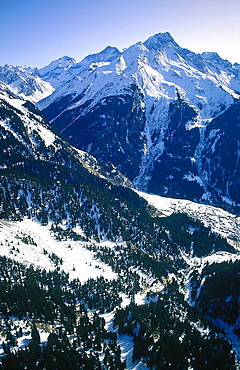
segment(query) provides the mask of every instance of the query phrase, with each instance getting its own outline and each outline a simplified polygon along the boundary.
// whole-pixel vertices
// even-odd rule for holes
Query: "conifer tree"
[[[41,344],[40,343],[40,336],[37,328],[35,323],[33,323],[31,332],[31,336],[34,344],[37,345]]]

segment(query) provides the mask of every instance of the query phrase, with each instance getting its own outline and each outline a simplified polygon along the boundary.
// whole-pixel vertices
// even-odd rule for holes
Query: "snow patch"
[[[185,213],[189,216],[199,220],[207,227],[211,227],[212,231],[216,232],[226,238],[231,245],[240,250],[239,244],[238,240],[240,239],[240,218],[235,215],[216,207],[208,205],[202,204],[197,203],[192,201],[181,199],[168,198],[156,195],[146,193],[135,190],[138,194],[149,202],[153,206],[160,211],[163,217],[168,216],[175,212],[180,212]]]
[[[86,247],[86,243],[79,241],[58,241],[54,236],[49,226],[42,226],[39,222],[28,219],[21,221],[8,221],[0,220],[0,242],[1,244],[0,255],[7,256],[21,263],[49,270],[53,270],[57,267],[50,256],[54,253],[60,259],[62,259],[62,264],[59,265],[62,270],[69,273],[70,280],[77,278],[83,283],[92,278],[96,278],[102,276],[109,280],[116,278],[116,274],[112,270],[110,266],[94,258],[93,252],[89,251]],[[28,238],[29,242],[25,243]]]

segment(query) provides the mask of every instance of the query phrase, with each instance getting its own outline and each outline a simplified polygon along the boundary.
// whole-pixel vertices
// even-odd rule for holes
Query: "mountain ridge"
[[[102,162],[111,161],[141,190],[172,197],[186,198],[218,205],[232,211],[237,211],[240,203],[239,197],[228,194],[226,186],[220,186],[214,195],[211,174],[207,180],[206,173],[211,167],[202,156],[204,151],[209,151],[206,134],[213,135],[214,130],[207,129],[213,120],[219,120],[227,109],[233,110],[239,98],[239,65],[234,66],[223,60],[213,53],[196,54],[186,49],[182,49],[173,39],[169,33],[154,35],[143,43],[139,42],[120,52],[116,50],[107,57],[107,49],[100,53],[88,56],[76,68],[79,72],[75,77],[61,86],[50,96],[39,102],[38,106],[54,126],[75,146],[94,155]],[[132,144],[130,150],[127,132],[131,132]],[[127,164],[129,161],[133,164],[134,172],[129,169]],[[169,187],[169,177],[174,180],[174,186]],[[212,153],[212,161],[218,161],[217,156]],[[223,145],[220,141],[216,141],[215,147]],[[238,127],[237,116],[233,123]],[[178,170],[171,173],[171,167]],[[162,179],[156,174],[163,173]],[[164,163],[168,163],[167,173]],[[227,164],[224,171],[229,171]],[[229,146],[229,157],[232,150]],[[149,51],[145,45],[150,45]],[[107,150],[102,149],[106,144]],[[237,156],[236,151],[233,156]]]
[[[29,67],[5,67],[0,70],[0,80],[8,82],[8,87],[14,92],[33,100],[49,95],[36,104],[55,128],[63,134],[70,143],[94,156],[102,163],[111,162],[140,190],[155,193],[163,196],[178,197],[222,207],[232,212],[238,212],[240,201],[238,194],[234,189],[233,181],[238,181],[238,169],[230,164],[239,162],[237,147],[239,127],[237,115],[240,88],[239,65],[221,59],[217,53],[206,52],[197,54],[180,47],[168,32],[151,36],[144,42],[137,43],[122,51],[114,47],[109,46],[99,53],[88,55],[78,64],[72,57],[62,57],[39,70]],[[215,135],[221,128],[221,119],[225,120],[225,110],[232,120],[232,124],[235,128],[236,138],[228,137],[230,131],[226,125],[221,135]],[[222,141],[234,144],[225,149],[226,156],[233,159],[227,163],[220,160],[218,149],[225,145]],[[232,184],[221,181],[220,176],[214,169],[224,166],[223,171],[232,180]],[[45,78],[42,86],[38,85],[41,77]]]

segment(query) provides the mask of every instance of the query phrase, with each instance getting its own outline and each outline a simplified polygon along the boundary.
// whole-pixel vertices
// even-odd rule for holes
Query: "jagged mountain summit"
[[[140,42],[122,51],[110,46],[98,54],[89,55],[80,62],[72,65],[63,73],[64,81],[53,93],[38,103],[39,108],[54,127],[58,129],[72,145],[91,154],[103,163],[111,162],[141,190],[161,195],[188,199],[217,205],[229,210],[239,212],[240,194],[237,185],[239,181],[239,118],[240,66],[221,59],[217,53],[207,53],[197,54],[179,46],[169,33],[160,33],[153,36],[144,42]],[[67,80],[66,73],[71,77]]]

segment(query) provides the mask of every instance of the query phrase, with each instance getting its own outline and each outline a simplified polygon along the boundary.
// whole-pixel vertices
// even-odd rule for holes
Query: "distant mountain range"
[[[179,46],[168,33],[155,35],[122,51],[112,47],[88,56],[78,63],[73,58],[63,57],[41,69],[6,65],[0,68],[0,314],[1,321],[0,342],[0,368],[32,368],[141,370],[146,368],[165,369],[238,369],[240,352],[239,287],[239,204],[239,175],[240,65],[223,60],[215,53],[196,54]]]

